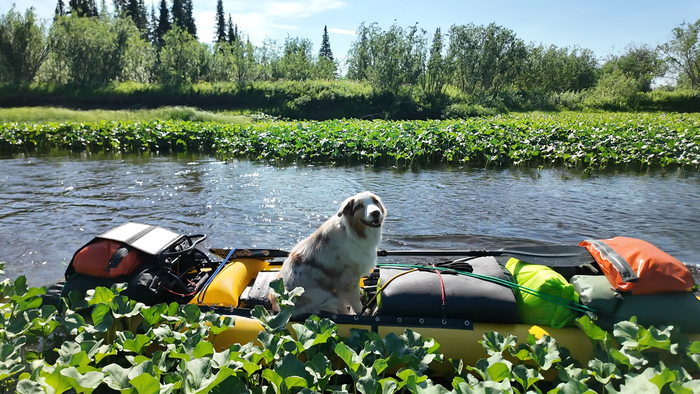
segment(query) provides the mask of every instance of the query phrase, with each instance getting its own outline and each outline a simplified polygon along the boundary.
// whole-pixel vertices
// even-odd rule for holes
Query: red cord
[[[446,295],[444,283],[440,272],[441,271],[436,269],[435,271],[437,274],[439,278],[441,286],[442,305],[442,309],[444,310],[446,306]],[[435,267],[435,264],[432,264],[433,267]]]

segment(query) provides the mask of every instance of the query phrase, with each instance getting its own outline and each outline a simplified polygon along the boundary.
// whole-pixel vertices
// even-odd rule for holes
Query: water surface
[[[209,235],[204,247],[257,247],[289,249],[337,211],[343,199],[357,192],[370,189],[382,198],[388,210],[383,248],[491,248],[545,242],[577,243],[586,238],[637,237],[651,242],[683,261],[700,264],[700,244],[697,240],[700,227],[700,174],[676,171],[582,175],[580,171],[560,169],[508,169],[440,168],[409,171],[371,167],[277,166],[245,161],[223,162],[204,156],[156,156],[152,155],[96,156],[53,156],[0,158],[0,261],[6,262],[6,273],[11,279],[24,274],[31,285],[43,285],[61,277],[74,252],[94,236],[127,221],[155,224],[182,233]]]

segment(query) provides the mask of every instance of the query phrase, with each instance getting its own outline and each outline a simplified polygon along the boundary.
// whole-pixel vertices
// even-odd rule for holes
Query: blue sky
[[[450,26],[466,24],[486,25],[492,22],[514,31],[518,37],[527,43],[586,48],[593,50],[597,57],[603,59],[611,54],[621,54],[630,43],[654,46],[669,41],[672,29],[684,22],[692,23],[700,18],[700,1],[696,0],[506,0],[479,1],[463,0],[430,1],[304,0],[291,1],[279,0],[234,1],[224,0],[224,9],[255,44],[260,44],[267,37],[283,42],[287,36],[311,39],[315,53],[319,49],[324,25],[328,26],[332,52],[342,61],[355,38],[354,34],[360,23],[377,23],[383,29],[388,29],[393,23],[405,27],[416,24],[427,31],[430,39],[438,26],[445,34]],[[212,42],[214,35],[216,0],[194,0],[194,14],[200,41]],[[23,0],[17,2],[19,11],[33,5],[41,18],[51,19],[58,0]],[[14,0],[0,0],[0,14],[6,14]],[[151,0],[144,0],[150,11]],[[113,1],[105,0],[110,7]],[[152,0],[157,7],[159,0]]]

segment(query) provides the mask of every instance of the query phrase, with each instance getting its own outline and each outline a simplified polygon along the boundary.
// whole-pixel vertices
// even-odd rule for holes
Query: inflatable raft
[[[319,315],[333,320],[338,326],[340,335],[349,336],[352,328],[371,330],[383,337],[390,333],[401,335],[408,328],[437,341],[446,359],[463,359],[469,366],[487,356],[479,342],[488,331],[514,335],[524,342],[531,333],[536,337],[550,335],[576,359],[584,361],[593,358],[593,345],[584,332],[575,326],[575,318],[588,313],[603,329],[611,329],[614,323],[636,316],[640,325],[674,325],[694,339],[700,340],[700,301],[693,292],[694,280],[683,264],[642,240],[615,239],[589,242],[593,246],[547,246],[486,251],[448,251],[378,252],[379,256],[393,254],[406,257],[403,263],[381,264],[361,282],[365,309],[362,314]],[[233,344],[253,342],[264,328],[250,313],[258,304],[270,309],[270,283],[275,279],[287,252],[276,250],[235,250],[209,249],[220,261],[215,261],[195,247],[205,236],[183,236],[155,226],[128,223],[95,238],[77,252],[67,270],[63,296],[72,290],[82,290],[122,282],[129,283],[126,295],[144,303],[175,302],[196,304],[203,310],[236,317],[235,326],[212,338],[215,348],[224,349]]]

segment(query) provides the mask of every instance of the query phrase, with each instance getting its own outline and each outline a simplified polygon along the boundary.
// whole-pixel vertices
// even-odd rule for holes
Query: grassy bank
[[[87,110],[79,110],[57,107],[19,107],[15,108],[0,108],[0,123],[7,123],[16,122],[41,124],[46,123],[97,123],[102,121],[133,122],[178,121],[213,122],[240,124],[251,124],[251,115],[233,111],[219,112],[211,112],[189,107],[165,107],[153,109],[127,110],[109,110],[105,109]]]
[[[447,86],[437,93],[426,93],[419,87],[403,86],[395,93],[375,91],[368,83],[344,80],[306,80],[300,81],[256,82],[242,85],[231,83],[201,83],[177,86],[146,84],[131,82],[118,83],[98,88],[40,84],[16,86],[6,85],[0,87],[0,107],[8,108],[27,107],[60,107],[83,110],[96,109],[123,110],[152,109],[168,106],[182,106],[195,107],[210,111],[236,111],[244,113],[263,113],[290,119],[324,120],[344,118],[407,120],[461,118],[492,115],[501,113],[539,110],[552,111],[647,111],[700,112],[700,91],[679,90],[675,91],[630,92],[624,93],[594,89],[577,92],[547,93],[510,91],[492,95],[464,93],[451,86]]]
[[[544,114],[532,113],[445,121],[379,121],[343,120],[298,122],[262,120],[247,125],[217,122],[179,121],[67,123],[5,123],[0,126],[0,151],[5,153],[44,152],[57,148],[78,152],[105,152],[182,151],[212,153],[224,158],[243,158],[283,163],[299,162],[304,163],[363,164],[415,167],[434,164],[469,165],[484,167],[527,166],[560,166],[597,169],[608,168],[627,168],[637,170],[656,167],[681,168],[693,171],[700,169],[700,145],[698,141],[700,114],[640,113],[609,113],[587,114],[574,113]]]

